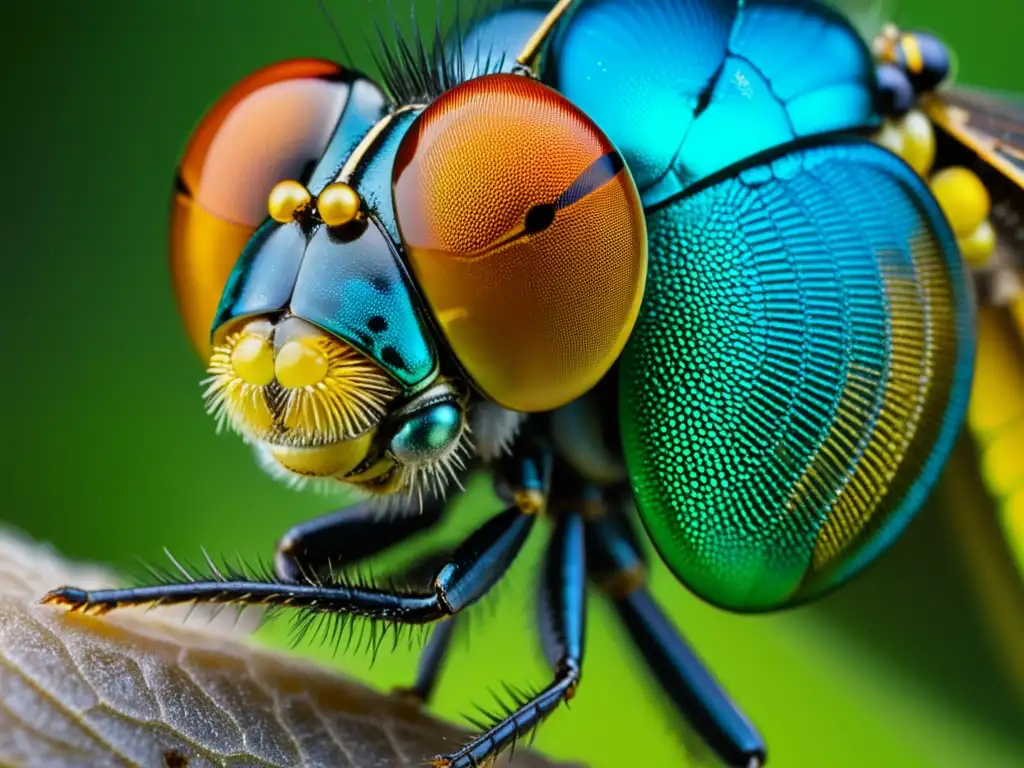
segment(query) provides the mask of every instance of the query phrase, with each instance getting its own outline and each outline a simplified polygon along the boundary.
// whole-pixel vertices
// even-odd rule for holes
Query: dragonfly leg
[[[679,711],[693,726],[701,737],[726,765],[738,768],[758,768],[766,763],[766,749],[763,738],[730,698],[657,604],[645,585],[646,577],[644,565],[630,540],[625,519],[620,516],[607,516],[587,521],[587,554],[591,578],[612,601],[624,625],[657,681]]]
[[[368,502],[334,512],[294,526],[282,537],[277,546],[274,563],[275,573],[282,582],[303,583],[322,576],[339,567],[346,567],[376,555],[438,524],[441,520],[445,505],[443,500],[432,498],[425,502],[421,511],[408,514],[383,515],[376,506]]]
[[[419,707],[425,706],[431,699],[448,656],[456,623],[461,623],[461,619],[453,616],[432,624],[429,638],[421,651],[415,680],[411,686],[399,686],[392,690],[394,694],[412,706]],[[416,586],[426,583],[432,583],[433,574],[451,558],[452,552],[439,548],[420,556],[393,575],[392,580],[396,583],[402,583]]]
[[[103,613],[126,606],[170,604],[193,602],[302,608],[319,612],[342,613],[403,623],[418,624],[429,623],[458,612],[479,599],[499,580],[520,550],[532,527],[535,516],[514,507],[493,517],[467,538],[435,576],[432,589],[415,592],[401,592],[345,583],[321,583],[315,580],[302,583],[283,583],[271,580],[191,580],[136,588],[89,591],[71,587],[62,587],[47,594],[42,602],[88,613]]]
[[[262,579],[236,579],[226,577],[211,564],[211,577],[198,580],[182,568],[183,580],[135,588],[88,591],[68,585],[52,591],[41,600],[45,604],[58,605],[74,611],[99,614],[127,606],[191,603],[205,603],[297,608],[327,613],[342,613],[405,624],[426,624],[454,614],[482,598],[504,574],[521,549],[543,504],[547,486],[536,487],[536,478],[546,478],[545,468],[550,466],[549,452],[543,447],[538,450],[525,450],[518,461],[505,467],[506,485],[514,491],[515,505],[492,518],[469,536],[435,574],[430,587],[424,590],[397,591],[347,582],[343,577],[322,579],[316,574],[298,574],[307,577],[297,583],[282,580],[279,575]]]
[[[546,554],[541,594],[541,626],[545,652],[555,671],[553,682],[535,695],[522,695],[510,689],[510,694],[516,699],[515,707],[502,716],[496,717],[484,732],[458,751],[434,758],[434,768],[473,768],[482,765],[506,748],[514,747],[518,739],[535,728],[563,702],[572,698],[580,681],[585,631],[586,575],[582,514],[565,505],[560,505],[553,535]]]
[[[430,638],[421,653],[415,681],[411,686],[395,688],[394,693],[419,707],[428,704],[435,690],[451,645],[451,642],[456,625],[460,620],[453,616],[436,623],[432,628]]]

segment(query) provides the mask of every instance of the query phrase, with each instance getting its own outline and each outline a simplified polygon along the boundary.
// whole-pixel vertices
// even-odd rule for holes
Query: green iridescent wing
[[[621,422],[627,462],[644,523],[662,557],[681,580],[705,599],[734,611],[768,610],[804,601],[839,585],[867,564],[901,532],[934,484],[963,421],[970,386],[974,348],[974,306],[953,236],[932,197],[911,169],[885,150],[855,142],[793,150],[773,163],[756,166],[649,213],[650,267],[643,309],[621,363]]]

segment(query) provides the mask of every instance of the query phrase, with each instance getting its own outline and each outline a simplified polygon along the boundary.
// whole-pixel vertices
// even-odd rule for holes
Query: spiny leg
[[[371,502],[366,502],[301,523],[290,529],[278,542],[274,563],[275,573],[282,582],[303,583],[326,575],[335,568],[348,566],[376,555],[408,539],[433,527],[440,521],[445,505],[445,500],[432,498],[425,501],[422,511],[403,515],[385,515]]]
[[[456,622],[461,623],[462,619],[452,616],[432,624],[429,639],[421,651],[415,682],[410,686],[398,686],[392,692],[411,705],[421,707],[428,703],[434,692],[449,651]],[[451,559],[451,551],[440,548],[421,555],[394,574],[393,579],[396,583],[403,583],[416,586],[432,582],[433,576],[443,565]]]
[[[424,706],[429,702],[434,693],[448,653],[455,628],[460,619],[454,616],[434,623],[428,642],[421,653],[414,683],[408,687],[397,687],[393,692],[415,706]]]
[[[62,587],[47,594],[41,602],[89,613],[102,613],[128,606],[194,602],[302,608],[319,612],[350,614],[400,623],[419,624],[432,622],[457,612],[481,598],[504,573],[520,550],[536,517],[513,507],[492,518],[466,539],[435,577],[432,590],[406,593],[343,583],[325,584],[314,582],[291,584],[268,580],[220,580],[188,581],[135,588],[89,591],[71,587]]]
[[[657,604],[645,585],[646,577],[644,565],[630,540],[625,517],[605,516],[587,520],[587,556],[591,577],[614,604],[620,617],[655,678],[681,713],[725,764],[739,768],[758,768],[766,763],[766,748],[763,738],[710,673]]]
[[[521,549],[531,529],[539,508],[530,503],[523,503],[493,517],[468,537],[435,575],[430,589],[404,592],[349,583],[343,580],[325,583],[314,576],[301,583],[283,583],[270,576],[263,578],[235,578],[235,574],[225,575],[211,565],[210,579],[197,580],[183,570],[184,581],[137,588],[89,591],[67,586],[48,593],[41,602],[66,607],[75,611],[101,613],[127,606],[173,604],[190,602],[301,608],[317,612],[353,615],[405,624],[425,624],[456,613],[480,599],[503,575]],[[512,486],[532,487],[536,477],[547,478],[544,468],[551,466],[546,449],[526,454],[518,466],[522,471],[521,483],[512,476]]]
[[[513,747],[518,739],[535,728],[563,702],[571,699],[580,680],[584,646],[586,595],[586,571],[582,516],[578,504],[561,503],[557,515],[555,529],[547,550],[542,584],[541,615],[542,637],[546,654],[555,672],[554,681],[539,693],[528,697],[512,693],[516,699],[515,708],[493,722],[487,730],[459,751],[433,759],[435,768],[472,768],[482,765],[508,747]]]

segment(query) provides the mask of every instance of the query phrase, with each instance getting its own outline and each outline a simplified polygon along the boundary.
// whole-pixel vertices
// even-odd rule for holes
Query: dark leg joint
[[[511,509],[494,517],[475,532],[458,548],[450,561],[439,570],[429,593],[413,592],[404,593],[349,584],[343,581],[286,583],[270,580],[239,580],[225,578],[216,570],[210,580],[196,580],[182,568],[183,581],[129,589],[88,591],[65,586],[45,596],[43,602],[78,611],[102,613],[124,606],[193,603],[207,603],[288,607],[328,613],[341,613],[405,624],[429,623],[458,612],[480,599],[504,574],[526,540],[536,517]]]
[[[536,517],[513,507],[494,517],[471,535],[455,552],[451,560],[441,568],[434,580],[434,587],[438,601],[446,613],[455,614],[482,598],[504,574],[521,549],[532,529]]]
[[[428,642],[421,654],[415,682],[408,688],[397,688],[394,693],[403,698],[412,705],[418,707],[425,705],[431,698],[435,690],[448,653],[457,619],[455,617],[438,622],[435,626]]]
[[[436,525],[442,517],[444,502],[430,498],[421,511],[397,516],[385,516],[370,502],[357,505],[296,525],[287,532],[278,543],[274,561],[274,572],[281,581],[289,583],[305,583],[329,577],[335,567],[347,567],[376,555]]]
[[[737,768],[751,768],[764,765],[766,758],[765,744],[759,733],[734,703],[656,603],[645,586],[644,566],[624,528],[624,521],[609,518],[587,521],[587,554],[590,577],[613,602],[620,617],[655,678],[677,708],[725,764]]]
[[[533,436],[522,439],[516,446],[512,454],[504,459],[496,469],[494,477],[495,493],[505,502],[514,505],[525,514],[536,515],[543,511],[547,502],[553,464],[553,457],[546,443]]]
[[[516,702],[517,708],[507,716],[497,721],[483,734],[456,752],[435,758],[431,764],[436,768],[476,768],[506,749],[514,746],[518,739],[535,728],[561,704],[574,696],[580,679],[578,666],[566,667],[565,676],[558,676],[550,686],[528,699]]]
[[[575,695],[581,679],[581,668],[575,659],[566,659],[559,664],[556,673],[556,681],[563,682],[567,685],[563,697],[565,701],[571,700]]]
[[[449,768],[475,768],[507,748],[514,747],[517,740],[534,729],[564,701],[571,699],[575,694],[581,675],[586,618],[584,525],[581,514],[567,513],[556,520],[554,533],[546,553],[540,604],[540,615],[545,652],[555,671],[554,682],[535,695],[525,697],[511,691],[515,706],[506,716],[494,719],[481,735],[457,752],[434,759],[434,766]]]

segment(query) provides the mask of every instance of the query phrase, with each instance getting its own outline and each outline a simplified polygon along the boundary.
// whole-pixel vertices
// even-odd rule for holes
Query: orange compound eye
[[[411,269],[454,354],[482,393],[504,407],[525,412],[549,411],[577,398],[598,382],[618,357],[633,327],[642,298],[647,260],[646,227],[636,187],[615,148],[587,116],[556,92],[525,76],[497,74],[475,79],[452,89],[430,105],[410,128],[395,159],[393,191],[396,217]]]
[[[229,275],[250,236],[268,217],[268,199],[277,182],[289,180],[305,184],[319,164],[326,165],[335,144],[347,146],[372,126],[384,105],[383,95],[371,82],[328,61],[298,58],[265,67],[240,82],[214,104],[195,129],[181,161],[173,203],[170,236],[172,276],[177,303],[191,341],[206,360],[210,353],[210,327]]]

